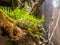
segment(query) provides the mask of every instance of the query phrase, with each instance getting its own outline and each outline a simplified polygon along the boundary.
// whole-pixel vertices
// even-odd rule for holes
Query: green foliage
[[[15,19],[12,21],[17,20],[16,23],[18,21],[19,22],[18,25],[20,28],[27,30],[27,31],[30,35],[34,37],[38,36],[43,35],[44,29],[43,24],[45,21],[44,16],[43,14],[41,19],[39,19],[34,16],[35,15],[30,12],[27,12],[26,10],[28,5],[27,4],[26,2],[24,8],[20,9],[20,6],[16,7],[13,11],[11,8],[5,8],[7,7],[3,8],[5,7],[1,7],[2,11],[5,12],[6,16],[12,18],[10,19]]]
[[[31,36],[35,37],[39,35],[43,35],[44,30],[43,25],[38,23],[38,22],[33,21],[33,19],[31,20],[27,18],[20,18],[22,19],[18,20],[19,23],[18,24],[20,28],[25,29],[26,29]]]

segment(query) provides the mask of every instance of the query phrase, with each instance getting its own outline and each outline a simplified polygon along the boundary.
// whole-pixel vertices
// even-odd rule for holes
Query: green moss
[[[34,16],[35,15],[30,12],[27,12],[26,10],[28,5],[27,4],[26,2],[24,8],[20,9],[20,6],[16,7],[13,11],[11,8],[5,8],[7,7],[3,8],[5,7],[1,7],[1,9],[6,15],[6,16],[8,19],[16,24],[18,22],[19,22],[18,25],[20,28],[25,29],[26,29],[31,36],[38,36],[43,35],[44,29],[43,24],[45,21],[44,16],[43,14],[41,19],[39,19]]]

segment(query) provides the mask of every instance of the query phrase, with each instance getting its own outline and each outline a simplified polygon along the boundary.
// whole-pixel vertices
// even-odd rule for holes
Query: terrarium
[[[57,38],[59,38],[60,39],[58,36],[59,36],[57,33],[59,30],[60,29],[56,27],[60,27],[58,26],[59,18],[59,12],[58,8],[59,10],[58,2],[60,1],[54,0],[56,1],[48,0],[1,0],[0,3],[0,45],[59,45],[59,42],[56,42],[59,40]],[[58,37],[56,38],[55,38],[56,36]],[[56,39],[56,41],[54,41],[55,39]]]

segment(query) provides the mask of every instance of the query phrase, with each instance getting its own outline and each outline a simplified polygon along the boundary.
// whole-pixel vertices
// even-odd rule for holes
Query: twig
[[[54,27],[51,35],[48,40],[43,39],[45,38],[40,37],[44,40],[45,40],[45,41],[41,43],[41,45],[45,43],[49,42],[53,45],[53,42],[52,44],[51,40],[53,36],[57,26],[59,21],[59,16],[58,19],[57,19],[55,27]],[[49,35],[50,35],[50,34],[49,33]]]

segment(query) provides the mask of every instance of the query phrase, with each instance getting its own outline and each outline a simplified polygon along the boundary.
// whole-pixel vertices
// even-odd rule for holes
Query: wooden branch
[[[12,40],[15,41],[20,39],[20,37],[21,39],[23,35],[24,37],[25,33],[26,32],[24,32],[18,27],[12,23],[7,20],[4,13],[1,11],[0,12],[0,26],[1,30],[4,30],[5,31],[7,36]],[[3,31],[2,32],[3,34]]]

